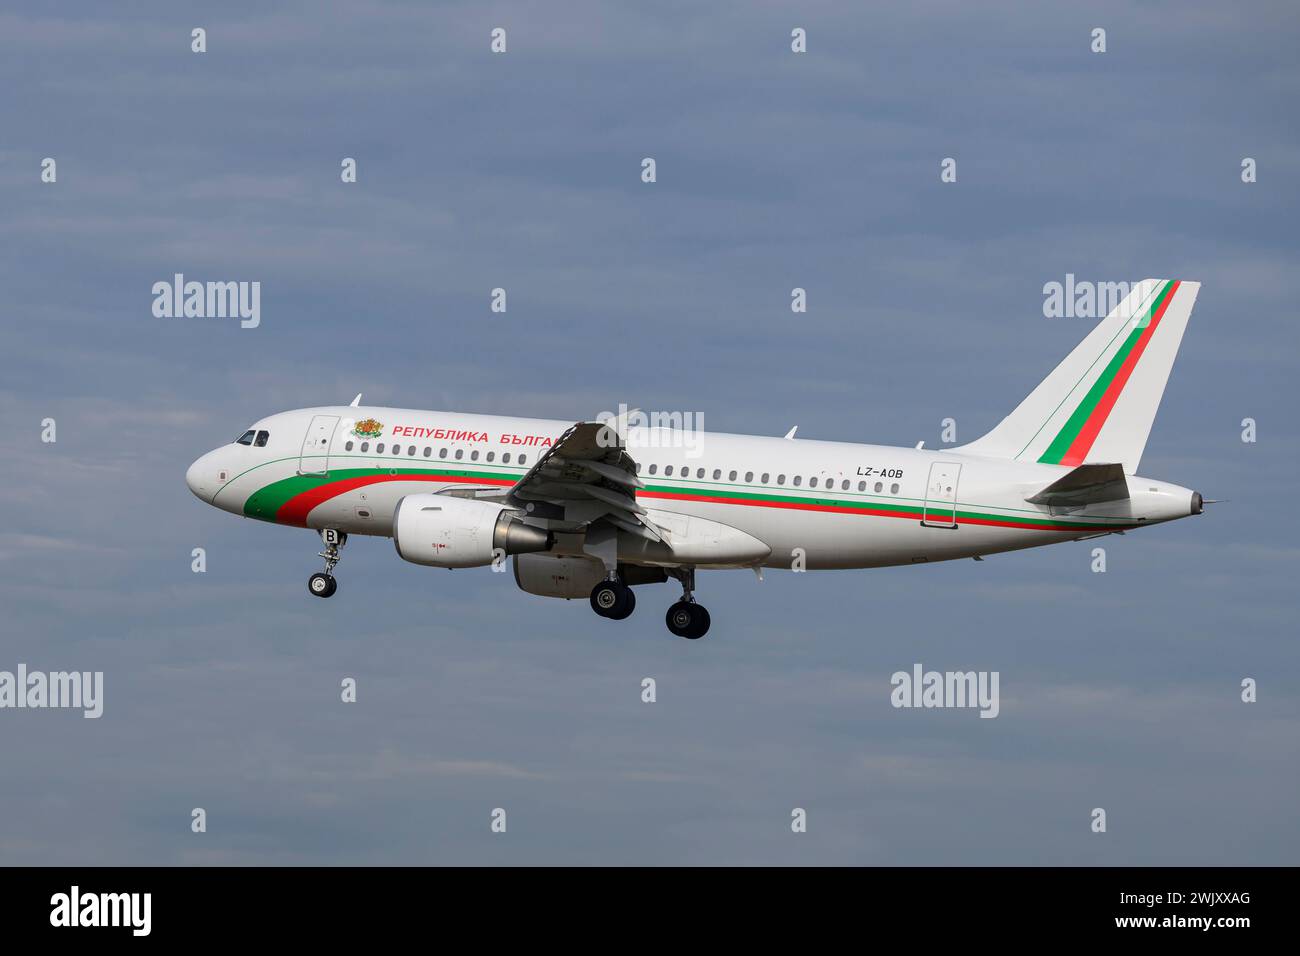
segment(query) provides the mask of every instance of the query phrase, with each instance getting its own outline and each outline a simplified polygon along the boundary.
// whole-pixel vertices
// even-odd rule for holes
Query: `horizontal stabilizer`
[[[1126,499],[1130,497],[1122,463],[1081,464],[1064,476],[1026,500],[1031,503],[1057,507],[1075,506]]]

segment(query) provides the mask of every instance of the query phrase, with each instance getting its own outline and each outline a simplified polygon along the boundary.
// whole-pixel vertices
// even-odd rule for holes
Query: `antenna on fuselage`
[[[362,397],[362,393],[358,393],[355,398],[351,402],[349,407],[358,407],[360,403]]]
[[[790,429],[788,433],[783,437],[788,440],[793,440],[797,431],[798,426],[796,425]]]

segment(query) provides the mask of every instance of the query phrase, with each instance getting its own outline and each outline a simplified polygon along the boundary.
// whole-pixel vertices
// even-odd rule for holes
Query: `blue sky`
[[[0,863],[1296,863],[1300,684],[1294,629],[1298,526],[1290,507],[1299,452],[1295,297],[1300,16],[1290,3],[1040,5],[573,4],[135,4],[0,15],[0,279],[6,292],[0,351],[3,444],[0,666],[105,671],[105,714],[0,711]],[[511,576],[407,566],[383,539],[351,542],[330,602],[305,593],[318,546],[311,534],[237,520],[198,503],[182,482],[188,462],[274,410],[350,401],[579,420],[618,405],[699,412],[710,429],[936,447],[945,416],[967,442],[991,427],[1088,331],[1087,319],[1044,319],[1042,286],[1069,274],[1102,282],[1176,276],[1204,284],[1140,470],[1226,500],[1201,518],[1107,540],[1108,573],[1090,573],[1090,543],[927,567],[858,572],[701,575],[714,632],[691,645],[663,629],[670,589],[642,590],[638,614],[621,625],[515,590]],[[914,664],[1001,671],[1001,716],[893,710],[888,675]],[[150,286],[173,275],[262,282],[262,325],[152,316]],[[358,704],[338,702],[342,677],[358,679]],[[494,26],[508,30],[508,54],[487,51]],[[808,289],[809,313],[790,313],[793,286]],[[488,832],[493,807],[509,812],[507,835]],[[339,182],[342,157],[358,159],[359,182]],[[208,833],[190,833],[190,808],[208,810]],[[793,27],[808,30],[808,54],[788,51]],[[208,53],[190,53],[192,27],[207,28]],[[1239,682],[1258,679],[1259,703],[1241,703]],[[658,183],[639,182],[642,157],[657,159]],[[808,833],[789,832],[794,806],[808,809]],[[1088,831],[1095,806],[1107,808],[1109,833]],[[190,573],[191,548],[207,549],[208,573]],[[488,311],[495,286],[508,289],[508,313]],[[1090,30],[1106,28],[1108,52],[1089,53]],[[939,183],[939,162],[957,159],[958,182]],[[657,679],[658,703],[640,703],[644,676]],[[58,442],[40,442],[42,418],[58,420]],[[1258,420],[1258,442],[1239,440],[1243,417]],[[39,180],[45,156],[58,160],[58,183]],[[1259,182],[1240,182],[1245,156],[1257,159]]]

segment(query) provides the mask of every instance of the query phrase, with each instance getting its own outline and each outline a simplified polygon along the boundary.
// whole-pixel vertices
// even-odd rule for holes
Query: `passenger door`
[[[927,485],[922,524],[928,527],[945,528],[957,528],[957,523],[955,518],[958,481],[962,465],[954,463],[937,462],[931,465]]]
[[[324,475],[328,473],[328,458],[331,439],[339,421],[339,416],[317,415],[312,419],[304,439],[300,454],[298,473],[304,475]]]

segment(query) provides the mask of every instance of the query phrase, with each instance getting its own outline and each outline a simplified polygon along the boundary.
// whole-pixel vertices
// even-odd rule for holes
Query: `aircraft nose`
[[[210,503],[215,491],[215,475],[208,466],[210,462],[210,453],[201,457],[191,464],[187,470],[185,480],[190,491],[201,500]]]

